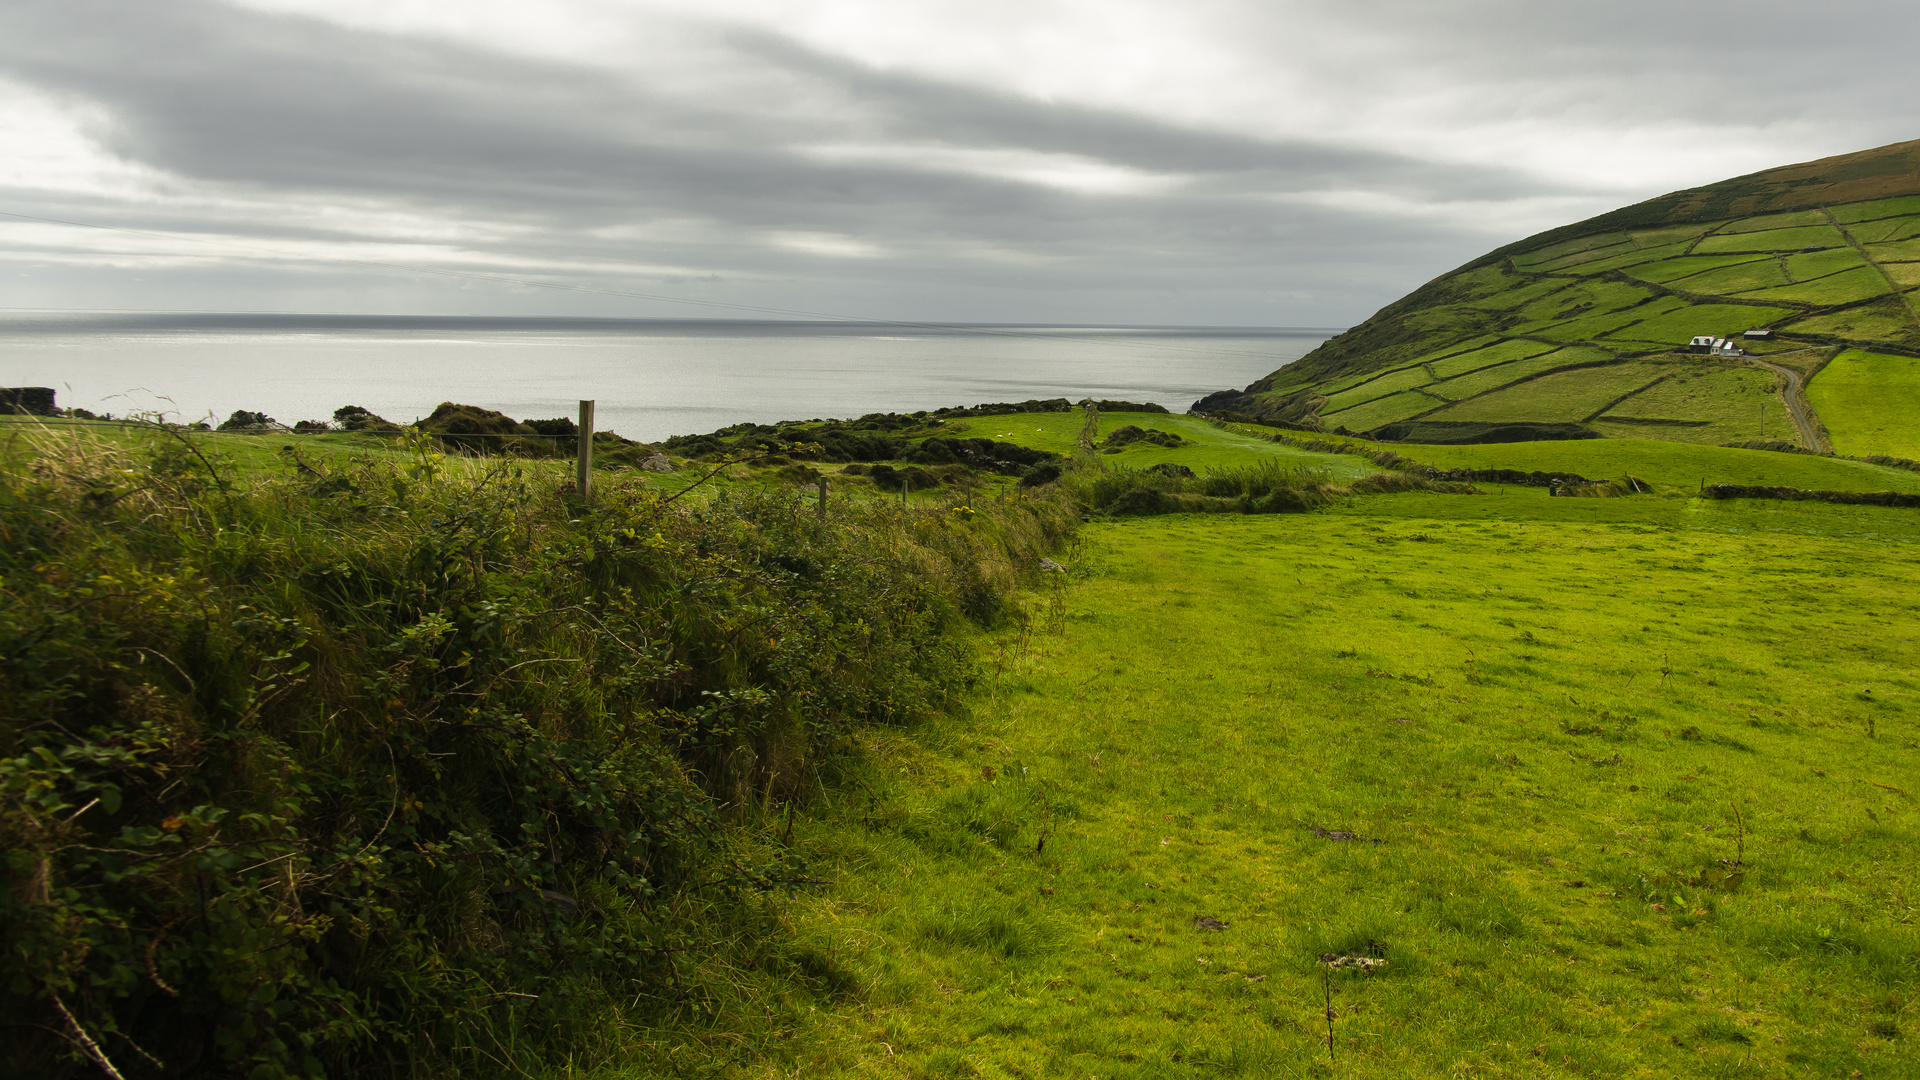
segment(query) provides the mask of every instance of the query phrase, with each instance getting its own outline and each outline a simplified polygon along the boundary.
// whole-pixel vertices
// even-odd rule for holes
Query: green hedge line
[[[675,501],[614,481],[586,507],[557,479],[510,462],[447,462],[421,442],[410,465],[299,466],[251,479],[184,439],[119,450],[54,433],[5,455],[0,481],[0,927],[5,1072],[14,1076],[138,1075],[248,1077],[518,1071],[574,1051],[605,1015],[672,1017],[702,993],[687,959],[729,935],[755,891],[805,884],[808,872],[771,845],[743,847],[735,824],[803,796],[861,723],[902,721],[949,706],[974,677],[968,628],[1006,618],[1011,592],[1079,520],[1055,498],[1020,498],[999,511],[913,513],[843,498],[822,518],[803,495],[728,495]]]

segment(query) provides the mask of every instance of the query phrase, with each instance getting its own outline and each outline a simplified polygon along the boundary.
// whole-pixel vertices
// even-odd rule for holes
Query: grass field
[[[1331,396],[1322,411],[1329,414],[1436,381],[1424,365],[1391,372],[1365,382]]]
[[[1920,260],[1920,238],[1894,242],[1873,244],[1867,246],[1868,255],[1879,263]]]
[[[1705,271],[1669,282],[1672,286],[1690,291],[1720,294],[1738,293],[1754,289],[1782,286],[1791,282],[1778,259],[1761,259]]]
[[[1569,347],[1527,359],[1470,372],[1430,387],[1431,391],[1449,399],[1462,400],[1529,376],[1546,372],[1569,365],[1610,359],[1610,354],[1601,349],[1588,347]]]
[[[1920,459],[1920,380],[1920,359],[1849,350],[1839,354],[1808,384],[1807,395],[1827,426],[1836,452],[1853,455],[1881,454]]]
[[[1549,262],[1573,254],[1611,247],[1631,242],[1631,238],[1622,233],[1604,233],[1565,241],[1545,246],[1514,257],[1516,266],[1530,266],[1538,263]]]
[[[1277,459],[1291,466],[1325,469],[1337,480],[1348,480],[1375,472],[1375,468],[1352,456],[1309,452],[1224,429],[1196,417],[1170,414],[1113,412],[1100,414],[1100,438],[1127,424],[1178,434],[1190,444],[1168,449],[1139,442],[1115,455],[1100,455],[1107,464],[1141,469],[1163,463],[1183,464],[1201,473],[1210,468],[1239,467],[1261,459]],[[1072,456],[1085,421],[1083,412],[1033,413],[970,418],[948,422],[948,437],[987,438],[1003,437],[1036,448]]]
[[[1687,247],[1687,243],[1676,243],[1650,248],[1638,247],[1571,265],[1565,266],[1563,272],[1587,275],[1602,273],[1609,270],[1620,270],[1683,255]]]
[[[1770,307],[1723,304],[1701,304],[1670,312],[1625,329],[1614,336],[1621,339],[1681,346],[1697,335],[1735,336],[1751,328],[1767,326],[1791,313],[1791,309]]]
[[[1806,210],[1780,214],[1763,215],[1730,222],[1719,230],[1720,235],[1731,235],[1772,230],[1827,225],[1827,217],[1822,210]]]
[[[1657,366],[1643,363],[1630,363],[1548,374],[1513,387],[1476,397],[1435,414],[1431,419],[1451,421],[1507,421],[1529,419],[1553,422],[1578,422],[1603,409],[1611,401],[1654,380],[1664,373]]]
[[[1694,248],[1695,253],[1706,254],[1726,252],[1767,252],[1794,251],[1808,247],[1844,247],[1847,241],[1837,229],[1828,224],[1804,227],[1740,233],[1719,233],[1703,238]]]
[[[1661,364],[1669,373],[1666,379],[1610,409],[1601,420],[1689,420],[1689,425],[1669,425],[1660,432],[1663,438],[1713,445],[1754,438],[1797,438],[1777,388],[1778,379],[1774,374],[1752,368],[1692,363]],[[1595,425],[1604,431],[1625,433],[1634,429],[1603,423]]]
[[[1864,244],[1901,240],[1920,235],[1920,217],[1903,217],[1865,223],[1849,226],[1846,231],[1856,240]]]
[[[1835,207],[1831,211],[1834,218],[1843,223],[1861,222],[1902,215],[1920,214],[1920,196],[1906,196],[1897,198],[1870,201]]]
[[[1764,252],[1730,255],[1696,255],[1669,259],[1635,268],[1631,276],[1654,282],[1671,284],[1692,275],[1713,269],[1771,261],[1772,255]]]
[[[1558,346],[1531,340],[1510,340],[1432,362],[1428,365],[1439,378],[1451,378],[1480,369],[1553,352]]]
[[[1844,304],[1888,293],[1887,282],[1873,267],[1861,266],[1856,268],[1776,288],[1760,289],[1742,294],[1743,298],[1766,301],[1777,300],[1824,305]]]
[[[1836,335],[1855,340],[1890,342],[1920,340],[1920,327],[1916,327],[1911,313],[1893,297],[1885,301],[1796,320],[1791,325],[1791,329],[1801,332]]]
[[[1596,439],[1460,446],[1414,446],[1358,443],[1396,450],[1423,463],[1446,469],[1510,468],[1524,471],[1573,472],[1593,479],[1629,474],[1643,481],[1690,490],[1706,483],[1786,486],[1820,490],[1920,492],[1920,472],[1823,457],[1639,439]]]
[[[796,825],[794,843],[831,884],[781,911],[814,993],[768,1006],[795,1018],[785,1040],[721,1046],[708,1070],[730,1075],[1073,1077],[1264,1076],[1909,1076],[1920,934],[1914,923],[1920,852],[1912,779],[1920,754],[1911,573],[1920,514],[1853,508],[1526,496],[1383,496],[1307,517],[1165,518],[1092,527],[1057,600],[1037,598],[1033,630],[993,640],[975,717],[904,735],[870,732],[865,770]],[[1373,973],[1322,966],[1322,956],[1384,959]]]
[[[1445,401],[1432,395],[1415,391],[1411,391],[1364,404],[1351,409],[1325,415],[1325,423],[1330,428],[1344,427],[1352,431],[1363,432],[1445,406]]]

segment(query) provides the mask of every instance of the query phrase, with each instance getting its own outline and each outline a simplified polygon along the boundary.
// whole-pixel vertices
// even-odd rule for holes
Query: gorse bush
[[[948,706],[974,677],[967,628],[1005,617],[1008,595],[1078,521],[1061,500],[1024,497],[999,510],[914,513],[841,499],[825,518],[799,496],[738,493],[676,500],[611,481],[589,507],[552,477],[511,462],[447,462],[421,441],[406,464],[365,461],[329,470],[293,458],[279,475],[240,477],[202,442],[162,435],[134,450],[58,440],[8,450],[0,480],[0,874],[6,979],[0,988],[7,1074],[271,1076],[518,1071],[588,1044],[582,1033],[606,1014],[673,1016],[703,994],[685,960],[747,922],[731,916],[758,891],[805,884],[808,872],[773,845],[743,846],[736,824],[804,794],[862,723],[904,721]]]

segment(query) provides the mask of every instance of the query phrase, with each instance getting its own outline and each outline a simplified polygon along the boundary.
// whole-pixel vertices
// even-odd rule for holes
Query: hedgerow
[[[738,822],[803,797],[861,724],[904,722],[950,706],[974,676],[968,628],[1004,617],[1009,593],[1078,519],[1060,500],[1024,497],[998,511],[916,513],[841,498],[827,516],[788,494],[738,492],[680,500],[610,481],[586,504],[555,476],[515,462],[449,462],[421,442],[410,459],[324,468],[291,454],[278,474],[244,477],[192,435],[157,433],[150,444],[118,448],[47,439],[6,452],[0,481],[0,941],[5,947],[0,1006],[9,1075],[327,1076],[514,1072],[576,1052],[610,1007],[631,1020],[710,1008],[689,957],[738,934],[756,893],[808,885],[809,872],[776,844],[742,844]]]

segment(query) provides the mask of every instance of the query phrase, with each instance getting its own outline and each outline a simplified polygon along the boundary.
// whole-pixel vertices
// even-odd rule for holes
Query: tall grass
[[[744,845],[739,824],[776,818],[845,750],[852,725],[905,721],[948,707],[975,677],[969,631],[1007,618],[1007,596],[1078,523],[1060,498],[1021,498],[1003,507],[914,513],[844,497],[824,516],[803,495],[736,493],[675,501],[614,479],[587,505],[557,475],[512,462],[452,462],[419,443],[412,456],[324,466],[290,456],[284,469],[249,474],[183,433],[113,446],[46,431],[20,436],[0,456],[0,931],[6,952],[0,1007],[10,1075],[283,1076],[520,1071],[596,1045],[609,1015],[644,1027],[711,1010],[701,956],[759,932],[747,919],[756,892],[805,885],[809,872],[775,844]]]

